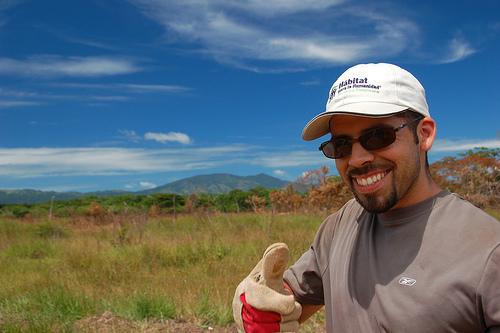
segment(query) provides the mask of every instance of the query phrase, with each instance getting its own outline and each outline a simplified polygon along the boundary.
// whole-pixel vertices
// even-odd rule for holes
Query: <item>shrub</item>
[[[60,226],[55,224],[52,222],[48,221],[48,222],[41,223],[39,224],[35,227],[35,231],[36,235],[42,238],[64,238],[68,236],[69,234],[67,230]]]
[[[104,212],[102,206],[98,203],[94,201],[92,201],[88,209],[88,214],[93,217],[100,217],[102,216]]]
[[[296,211],[301,207],[303,203],[303,199],[299,193],[294,190],[293,186],[289,185],[285,189],[272,191],[270,193],[270,198],[271,204],[274,210],[281,212],[287,212]]]
[[[67,331],[65,330],[55,330],[54,323],[61,328],[76,320],[81,318],[95,310],[94,303],[88,298],[82,295],[74,294],[67,290],[61,287],[54,286],[40,290],[36,290],[3,300],[0,304],[0,313],[4,314],[5,324],[0,319],[0,328],[2,332],[38,332]]]
[[[154,318],[157,319],[171,319],[175,318],[176,314],[176,308],[173,302],[169,299],[165,297],[152,296],[140,295],[134,301],[134,310],[133,314],[134,318],[141,320]]]
[[[456,192],[480,207],[491,207],[498,206],[500,202],[500,149],[493,149],[479,148],[463,154],[460,158],[452,157],[446,157],[432,164],[430,168],[432,176],[440,186],[447,189],[452,192]]]
[[[231,308],[226,307],[218,307],[213,304],[210,299],[210,292],[206,289],[202,291],[199,300],[196,310],[196,316],[202,321],[202,325],[208,326],[209,325],[227,325],[233,321]]]
[[[21,218],[25,216],[30,213],[30,211],[28,207],[22,206],[14,206],[11,211],[14,216],[18,218]]]

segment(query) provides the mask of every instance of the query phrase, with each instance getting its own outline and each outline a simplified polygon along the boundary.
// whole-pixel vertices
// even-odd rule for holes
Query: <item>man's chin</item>
[[[375,213],[376,214],[385,212],[389,210],[394,207],[397,202],[397,197],[394,192],[390,193],[389,195],[383,196],[372,194],[360,194],[354,191],[354,195],[359,204],[366,210],[371,213]]]

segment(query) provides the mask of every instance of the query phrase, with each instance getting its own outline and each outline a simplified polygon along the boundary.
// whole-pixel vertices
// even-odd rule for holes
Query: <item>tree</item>
[[[292,185],[289,185],[282,190],[274,190],[269,193],[270,201],[274,211],[285,212],[295,211],[301,207],[303,202],[301,195],[296,192]]]
[[[308,207],[319,210],[328,211],[333,211],[337,210],[350,199],[352,198],[352,193],[339,176],[333,176],[327,178],[318,186],[312,187],[307,194],[306,199]]]
[[[301,185],[305,186],[307,188],[324,185],[327,181],[329,171],[330,171],[328,166],[323,166],[318,169],[305,171],[297,180],[296,182]]]
[[[160,208],[170,212],[179,211],[179,207],[183,206],[185,202],[185,198],[181,195],[166,193],[158,193],[153,195],[149,198],[146,205],[150,207],[154,205],[158,206]]]
[[[442,187],[459,194],[480,207],[490,206],[498,206],[500,203],[500,149],[477,148],[460,155],[460,158],[452,157],[446,157],[432,164],[430,168],[434,180]]]
[[[193,205],[195,209],[203,211],[210,211],[215,205],[215,200],[213,195],[208,194],[204,193],[201,193],[196,195],[196,200],[194,201],[194,205]]]
[[[245,201],[250,204],[254,212],[257,213],[261,212],[265,209],[266,205],[266,198],[264,198],[254,194],[255,195],[252,195]]]

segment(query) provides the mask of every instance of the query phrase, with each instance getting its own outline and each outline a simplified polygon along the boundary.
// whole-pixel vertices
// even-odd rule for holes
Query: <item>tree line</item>
[[[28,205],[0,205],[0,215],[11,217],[33,217],[54,216],[61,217],[84,216],[101,219],[114,214],[147,214],[151,216],[159,216],[165,214],[175,214],[205,212],[225,212],[229,213],[250,212],[272,212],[276,213],[289,212],[334,212],[353,196],[339,177],[329,175],[329,168],[325,166],[318,169],[305,172],[296,182],[282,189],[274,190],[258,187],[246,191],[240,190],[233,190],[227,193],[215,194],[204,193],[185,195],[162,193],[147,195],[138,195],[130,194],[106,197],[90,196],[64,201],[59,201]],[[430,170],[433,177],[441,187],[461,195],[479,207],[486,208],[500,209],[500,149],[478,148],[455,157],[446,157],[432,164]]]

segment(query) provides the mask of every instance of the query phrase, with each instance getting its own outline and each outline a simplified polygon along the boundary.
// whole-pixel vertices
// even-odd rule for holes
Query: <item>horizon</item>
[[[495,97],[500,88],[496,73],[500,73],[500,2],[454,3],[451,11],[448,2],[420,1],[418,6],[391,1],[377,3],[336,0],[273,2],[251,0],[243,2],[194,0],[165,2],[157,0],[44,2],[16,0],[0,3],[0,189],[29,189],[61,192],[142,191],[193,176],[220,173],[249,176],[262,173],[287,181],[293,181],[306,171],[328,166],[332,175],[336,174],[334,162],[325,158],[317,149],[322,139],[306,142],[301,139],[301,130],[309,120],[323,111],[330,86],[345,69],[357,63],[388,62],[397,64],[414,74],[425,87],[431,115],[437,121],[438,135],[429,156],[431,164],[445,156],[454,156],[476,147],[500,148],[499,102]]]
[[[288,181],[275,176],[270,175],[265,173],[260,173],[252,175],[242,176],[235,175],[230,173],[210,173],[208,174],[199,174],[179,179],[168,183],[162,184],[152,188],[135,190],[107,189],[100,190],[96,191],[84,191],[80,192],[76,191],[62,192],[46,190],[42,190],[29,188],[16,188],[12,189],[0,188],[0,191],[37,191],[46,192],[67,193],[74,192],[83,194],[103,192],[115,192],[138,193],[146,191],[153,190],[163,187],[171,185],[175,183],[198,177],[207,177],[219,175],[224,175],[233,176],[241,178],[246,178],[260,176],[267,176],[275,179],[281,181],[289,183],[293,183],[295,181]]]

